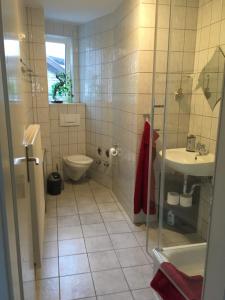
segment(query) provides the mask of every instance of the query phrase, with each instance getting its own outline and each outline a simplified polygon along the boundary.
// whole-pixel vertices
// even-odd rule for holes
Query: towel
[[[144,127],[144,129],[142,137],[140,150],[137,167],[136,178],[134,198],[134,214],[138,214],[142,209],[146,215],[147,213],[148,197],[149,169],[149,156],[150,138],[151,128],[150,123],[146,120]],[[150,198],[150,204],[149,213],[153,215],[156,213],[155,196],[155,179],[154,172],[153,163],[156,157],[156,141],[159,136],[155,130],[153,133],[153,138],[152,161],[151,183]]]
[[[180,271],[174,266],[170,263],[163,263],[153,279],[151,283],[151,287],[161,296],[163,300],[186,300],[181,294],[175,287],[174,284],[176,284],[187,298],[187,299],[192,300],[200,300],[201,298],[203,282],[203,277],[199,275],[195,276],[188,276]]]

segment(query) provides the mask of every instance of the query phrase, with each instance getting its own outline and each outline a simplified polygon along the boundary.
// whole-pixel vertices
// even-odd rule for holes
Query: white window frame
[[[72,92],[74,96],[74,84],[75,86],[73,67],[73,45],[72,38],[70,37],[55,35],[46,34],[46,37],[45,42],[60,43],[64,43],[65,45],[65,72],[70,74],[72,82]],[[73,96],[72,102],[75,102],[75,100]]]

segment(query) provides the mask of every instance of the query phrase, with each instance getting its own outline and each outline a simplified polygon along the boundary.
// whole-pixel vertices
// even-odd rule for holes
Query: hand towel
[[[179,287],[179,288],[183,293],[189,300],[201,300],[202,289],[203,283],[203,277],[199,275],[195,276],[188,276],[180,271],[174,266],[170,263],[163,263],[153,279],[151,283],[151,287],[161,296],[163,300],[186,300],[184,296],[179,292],[175,285]]]
[[[134,214],[138,214],[142,209],[146,215],[147,214],[148,196],[149,172],[149,158],[150,140],[151,128],[150,123],[146,120],[144,127],[144,129],[142,137],[140,150],[137,167],[135,187],[134,200]],[[150,202],[149,213],[152,215],[156,213],[155,194],[155,179],[154,172],[153,163],[156,157],[156,141],[159,136],[155,130],[153,133],[153,141],[152,158],[151,183],[150,198]]]

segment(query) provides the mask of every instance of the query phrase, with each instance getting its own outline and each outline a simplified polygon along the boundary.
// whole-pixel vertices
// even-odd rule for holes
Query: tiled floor
[[[152,261],[145,251],[145,226],[138,227],[132,224],[127,216],[116,201],[111,192],[93,181],[80,184],[66,184],[63,193],[57,197],[49,197],[47,201],[47,208],[46,227],[42,268],[36,272],[36,282],[25,282],[25,300],[72,300],[76,299],[97,300],[153,300],[152,290],[148,287],[152,276]]]

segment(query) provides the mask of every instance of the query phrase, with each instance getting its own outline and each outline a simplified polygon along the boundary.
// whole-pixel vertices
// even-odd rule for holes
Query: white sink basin
[[[209,154],[201,156],[196,152],[187,152],[185,148],[179,148],[175,149],[167,149],[166,152],[165,156],[166,162],[167,167],[169,167],[178,172],[182,173],[186,175],[197,176],[213,176],[214,172],[214,166],[215,158],[214,154],[209,153]],[[162,151],[159,152],[160,157],[162,157]]]

